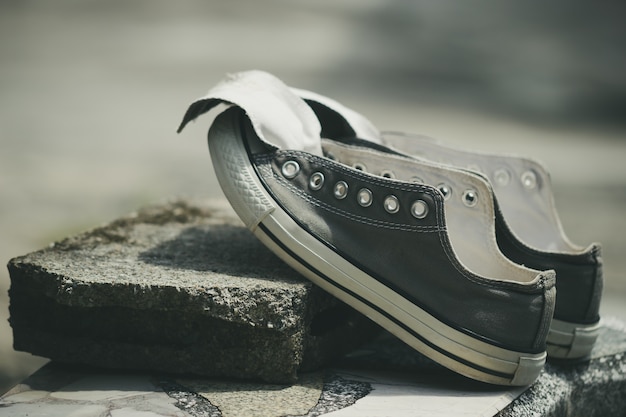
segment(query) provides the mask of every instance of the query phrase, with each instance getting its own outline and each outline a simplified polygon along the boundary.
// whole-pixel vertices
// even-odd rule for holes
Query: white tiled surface
[[[371,384],[373,391],[350,407],[327,414],[328,417],[379,417],[383,416],[406,417],[442,417],[447,416],[482,417],[490,417],[503,409],[523,392],[526,388],[519,388],[495,390],[479,390],[446,388],[439,385],[434,385],[425,380],[418,381],[406,375],[378,373],[352,373],[342,375],[346,379],[353,379],[367,382]]]
[[[175,401],[155,385],[149,376],[138,374],[101,374],[96,373],[81,376],[55,390],[31,389],[27,386],[19,386],[0,399],[0,417],[46,416],[51,417],[100,417],[105,415],[135,417],[160,416],[178,416],[203,417],[191,407],[188,412],[174,405]],[[396,417],[441,416],[452,416],[482,417],[492,416],[505,407],[525,389],[475,389],[449,388],[442,385],[429,383],[427,379],[400,373],[357,371],[339,371],[335,373],[348,382],[353,381],[365,382],[371,386],[372,391],[352,405],[324,415],[342,417],[379,417],[391,415]],[[191,387],[220,410],[223,417],[278,417],[288,415],[306,415],[315,405],[322,392],[322,381],[314,382],[319,375],[293,386],[271,386],[231,382],[180,380],[184,386]]]

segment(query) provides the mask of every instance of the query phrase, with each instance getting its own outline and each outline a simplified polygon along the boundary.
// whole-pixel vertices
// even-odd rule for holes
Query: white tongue
[[[228,102],[240,107],[245,111],[250,120],[255,131],[259,138],[269,144],[281,149],[300,150],[321,156],[321,125],[312,109],[300,98],[293,93],[282,81],[270,74],[262,71],[255,70],[232,74],[209,91],[207,95],[195,102],[218,100]]]

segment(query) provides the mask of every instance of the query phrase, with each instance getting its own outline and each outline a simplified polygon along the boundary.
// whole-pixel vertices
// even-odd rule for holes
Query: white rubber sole
[[[455,372],[479,381],[501,385],[523,386],[532,383],[542,370],[546,359],[546,353],[532,354],[504,349],[481,341],[446,325],[347,261],[322,242],[304,230],[280,207],[263,186],[250,162],[239,131],[238,118],[224,114],[216,119],[209,134],[209,147],[217,178],[227,198],[247,227],[274,253],[317,285],[356,309],[423,354]]]
[[[593,347],[600,332],[601,326],[599,322],[591,325],[585,325],[577,323],[572,323],[559,320],[553,318],[547,339],[547,353],[552,358],[567,360],[583,359],[588,358],[591,354]]]

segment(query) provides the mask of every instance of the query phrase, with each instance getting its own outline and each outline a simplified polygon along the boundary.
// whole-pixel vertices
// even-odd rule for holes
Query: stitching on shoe
[[[395,230],[418,232],[437,232],[441,230],[441,227],[437,225],[411,225],[399,223],[393,223],[369,218],[357,215],[351,213],[334,207],[322,201],[315,199],[306,193],[285,180],[274,172],[269,165],[260,165],[259,169],[264,171],[265,175],[273,177],[277,182],[291,191],[309,203],[333,213],[341,216],[367,225]]]

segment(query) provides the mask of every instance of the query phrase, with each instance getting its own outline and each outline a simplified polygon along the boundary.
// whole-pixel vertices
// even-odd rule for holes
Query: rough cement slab
[[[50,358],[55,361],[122,369],[139,369],[200,375],[260,379],[271,382],[293,382],[299,370],[314,369],[372,337],[379,330],[371,322],[301,277],[259,243],[225,203],[179,200],[147,208],[104,226],[53,244],[48,248],[11,260],[8,265],[11,277],[10,300],[10,322],[13,329],[15,349]]]
[[[297,382],[283,385],[216,379],[181,377],[156,373],[109,372],[82,366],[70,366],[52,362],[0,398],[0,417],[32,416],[43,409],[49,417],[64,417],[69,414],[87,417],[114,416],[246,417],[323,416],[345,417],[414,416],[546,417],[623,415],[626,407],[626,329],[623,323],[615,320],[605,320],[603,329],[590,361],[570,365],[549,363],[535,384],[528,388],[497,387],[469,380],[433,363],[386,333],[349,354],[322,371],[301,374]]]
[[[549,361],[537,382],[501,413],[498,417],[536,416],[549,417],[572,416],[611,416],[624,415],[626,408],[626,325],[616,318],[603,319],[603,326],[590,360],[574,364],[561,362]]]

